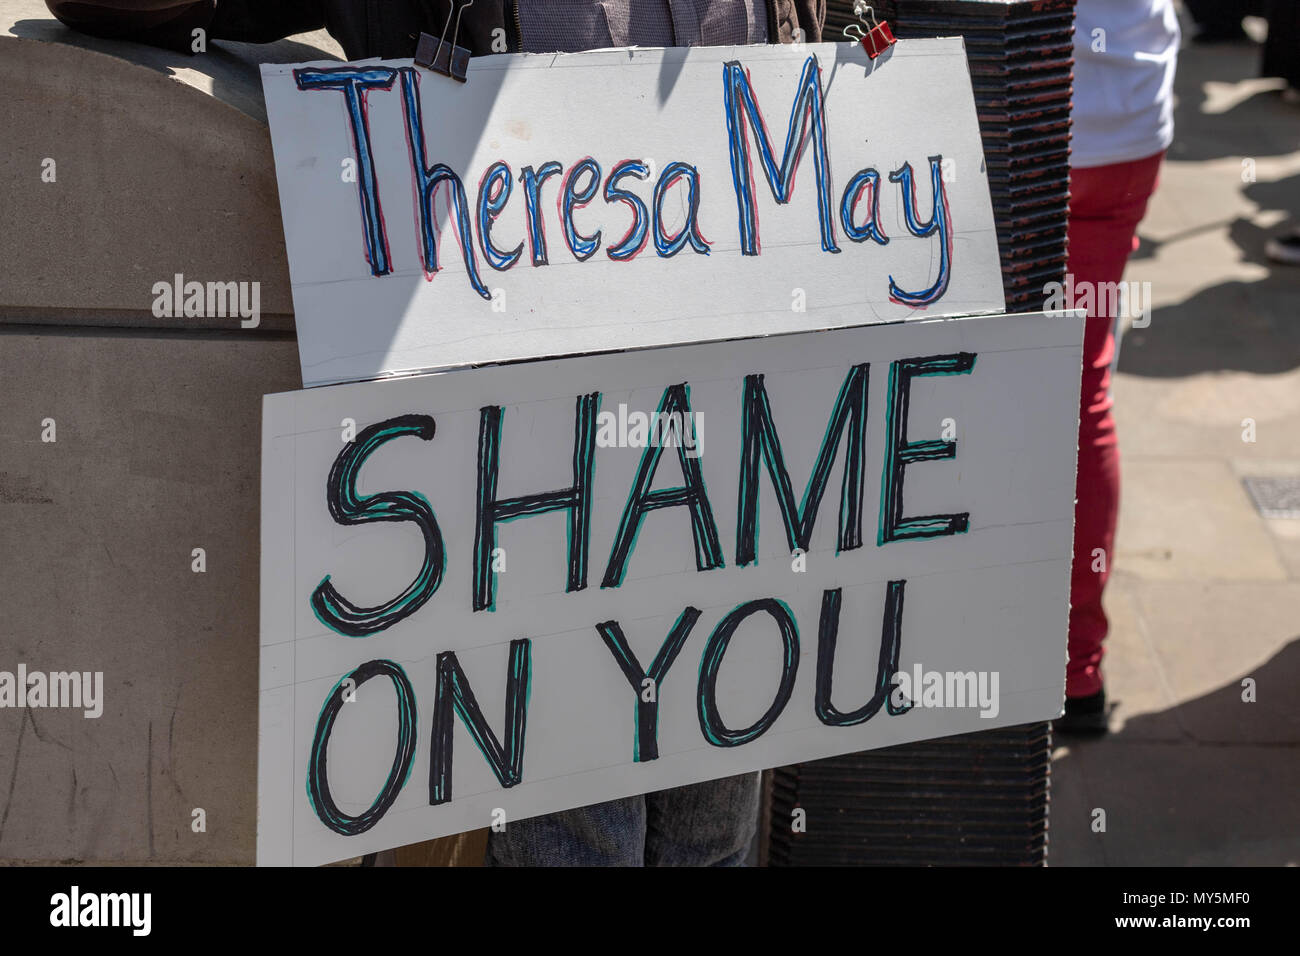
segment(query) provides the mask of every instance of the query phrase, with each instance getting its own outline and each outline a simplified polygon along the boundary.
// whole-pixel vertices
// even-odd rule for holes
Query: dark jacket
[[[492,52],[491,45],[495,29],[504,28],[510,52],[518,52],[521,48],[516,0],[476,0],[473,5],[465,9],[462,17],[458,42],[469,49],[472,55],[481,55]],[[826,13],[826,0],[766,0],[769,42],[793,42],[796,28],[802,28],[804,42],[820,42]],[[424,31],[439,37],[446,22],[450,0],[428,0],[419,6],[428,10],[427,19],[432,20],[433,25]],[[369,6],[381,5],[374,0],[370,0]],[[409,56],[410,52],[399,55]]]
[[[451,0],[218,0],[214,14],[212,0],[45,0],[53,15],[71,27],[94,35],[126,38],[187,51],[191,49],[191,30],[203,27],[211,38],[250,42],[272,42],[292,35],[324,28],[341,44],[348,59],[412,57],[420,31],[441,36]],[[516,0],[477,0],[463,12],[457,42],[475,55],[491,54],[494,32],[503,29],[509,52],[521,49]],[[774,42],[791,42],[800,28],[805,42],[821,41],[827,0],[767,0],[768,36]]]

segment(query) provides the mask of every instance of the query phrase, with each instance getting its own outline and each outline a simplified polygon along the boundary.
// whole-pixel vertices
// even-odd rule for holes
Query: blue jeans
[[[744,866],[756,828],[759,797],[758,774],[752,773],[627,798],[507,823],[503,832],[490,832],[485,863],[490,866]]]

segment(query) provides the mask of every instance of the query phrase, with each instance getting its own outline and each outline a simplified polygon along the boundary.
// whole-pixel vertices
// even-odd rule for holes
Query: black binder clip
[[[467,69],[471,54],[468,49],[456,45],[461,15],[465,9],[473,5],[474,0],[462,3],[458,0],[451,0],[447,20],[440,38],[422,32],[418,39],[414,62],[420,66],[463,83],[467,81]],[[451,32],[450,41],[447,34],[450,28]]]

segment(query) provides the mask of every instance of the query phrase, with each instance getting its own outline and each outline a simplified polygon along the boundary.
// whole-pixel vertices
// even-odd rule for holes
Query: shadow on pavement
[[[1273,270],[1267,278],[1253,282],[1234,280],[1202,290],[1178,305],[1155,309],[1148,328],[1130,330],[1124,337],[1119,366],[1121,373],[1158,378],[1182,377],[1212,371],[1241,371],[1262,374],[1281,374],[1300,367],[1300,269],[1294,277]],[[1234,239],[1240,231],[1245,242],[1262,244],[1269,233],[1241,220],[1233,225]]]
[[[1300,640],[1298,636],[1262,665],[1210,693],[1167,710],[1133,717],[1117,732],[1098,740],[1057,739],[1063,745],[1053,763],[1049,863],[1059,865],[1300,865],[1300,696]],[[1247,677],[1254,682],[1255,703],[1243,701]],[[1095,832],[1098,809],[1105,812],[1105,832]]]
[[[1120,372],[1151,377],[1179,377],[1211,371],[1239,371],[1274,375],[1300,367],[1300,268],[1272,263],[1265,254],[1265,242],[1280,229],[1264,228],[1241,216],[1227,225],[1228,238],[1240,251],[1239,261],[1266,267],[1269,275],[1257,281],[1234,280],[1201,290],[1182,302],[1154,310],[1149,328],[1129,330],[1124,337],[1119,366]],[[1241,192],[1262,210],[1285,210],[1300,226],[1300,173],[1279,180],[1249,184]],[[1190,237],[1185,234],[1161,241],[1143,238],[1135,260],[1152,259],[1164,245]],[[1216,231],[1224,227],[1222,223],[1209,223],[1201,231]]]
[[[1253,42],[1220,46],[1184,48],[1180,55],[1176,75],[1175,138],[1168,157],[1182,163],[1226,158],[1288,155],[1300,149],[1300,109],[1282,102],[1283,81],[1260,77],[1262,48]],[[1249,81],[1261,81],[1263,87],[1235,102],[1226,88]],[[1226,97],[1227,108],[1216,102],[1206,86],[1221,84],[1215,92]]]

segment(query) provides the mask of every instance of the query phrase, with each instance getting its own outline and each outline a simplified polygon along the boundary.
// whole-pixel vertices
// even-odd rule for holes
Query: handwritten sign
[[[309,386],[478,363],[1004,310],[995,231],[971,84],[961,39],[903,41],[874,64],[857,43],[623,50],[561,55],[497,55],[473,59],[465,85],[416,68],[408,61],[262,66],[288,252],[304,383]]]
[[[1061,711],[1072,533],[1082,317],[1072,313],[894,324],[513,364],[267,396],[264,404],[259,863],[315,864],[527,816],[784,763],[1052,717]]]

